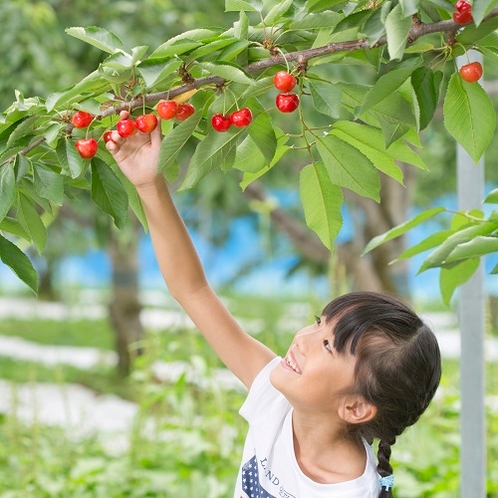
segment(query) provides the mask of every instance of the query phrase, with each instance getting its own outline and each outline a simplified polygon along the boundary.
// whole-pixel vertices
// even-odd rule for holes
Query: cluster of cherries
[[[299,96],[291,92],[297,84],[296,78],[287,71],[279,71],[274,76],[274,85],[280,92],[276,98],[276,108],[283,113],[289,113],[295,111],[299,105]],[[217,113],[212,116],[211,123],[213,129],[219,132],[226,132],[232,125],[239,128],[247,127],[253,120],[252,112],[247,106],[228,114]],[[121,119],[116,125],[116,130],[121,137],[130,137],[138,130],[143,133],[150,133],[158,126],[158,119],[154,113],[148,113],[139,116],[135,119],[131,118]],[[156,107],[157,113],[162,120],[175,119],[183,122],[196,111],[191,103],[178,103],[173,100],[161,100]],[[82,158],[91,159],[98,151],[98,142],[93,138],[84,138],[76,141],[75,146]],[[88,112],[80,110],[73,114],[71,121],[75,128],[87,128],[92,123],[94,116]],[[112,131],[106,131],[103,136],[104,141],[107,142],[112,139]]]
[[[466,24],[470,23],[473,19],[472,12],[472,5],[465,0],[458,0],[455,5],[456,11],[451,15],[454,21],[459,24]]]
[[[279,71],[274,76],[274,85],[280,92],[276,98],[276,106],[279,111],[285,113],[289,113],[295,111],[299,105],[299,97],[297,94],[289,93],[293,90],[297,83],[296,78],[286,71]],[[228,114],[217,113],[212,116],[211,123],[213,129],[219,132],[225,132],[233,125],[240,128],[246,127],[251,123],[253,118],[251,110],[246,107]]]

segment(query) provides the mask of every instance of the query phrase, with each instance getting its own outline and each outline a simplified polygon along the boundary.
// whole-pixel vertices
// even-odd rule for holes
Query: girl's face
[[[333,331],[334,325],[332,321],[328,323],[323,319],[318,319],[315,323],[304,328],[297,333],[285,357],[271,373],[270,380],[274,387],[284,394],[293,407],[298,410],[310,411],[316,414],[321,413],[330,413],[338,409],[342,400],[353,392],[354,382],[354,373],[356,358],[347,351],[341,355],[333,348],[334,338]]]

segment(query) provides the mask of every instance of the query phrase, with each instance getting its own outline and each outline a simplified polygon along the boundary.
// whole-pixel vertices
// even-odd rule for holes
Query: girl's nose
[[[294,343],[297,349],[302,353],[306,353],[309,349],[317,335],[316,331],[312,331],[305,329],[297,334],[294,340]]]

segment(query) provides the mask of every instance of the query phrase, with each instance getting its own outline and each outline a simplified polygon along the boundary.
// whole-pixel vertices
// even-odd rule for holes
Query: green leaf
[[[336,85],[326,82],[321,81],[309,80],[309,87],[315,109],[321,113],[336,119],[340,117],[342,94],[341,88]]]
[[[446,258],[445,263],[453,263],[462,260],[477,258],[493,253],[498,252],[498,237],[495,236],[479,235],[470,240],[456,246]]]
[[[156,59],[176,57],[192,50],[203,45],[201,42],[188,39],[180,39],[173,42],[169,41],[165,43],[160,46],[150,54],[149,58]]]
[[[498,204],[498,188],[497,188],[488,193],[484,201],[483,200],[484,203],[493,204]]]
[[[9,163],[0,167],[0,221],[2,221],[7,215],[16,198],[16,182],[14,170]]]
[[[345,187],[363,196],[379,201],[380,181],[376,170],[373,166],[369,159],[354,147],[336,137],[328,135],[324,137],[317,137],[316,145],[319,153],[329,173],[330,178],[333,183],[340,186]]]
[[[448,237],[454,233],[454,230],[441,230],[430,235],[417,244],[407,249],[400,254],[396,259],[391,262],[392,263],[402,260],[411,258],[416,255],[434,248],[435,247],[441,245]]]
[[[456,37],[458,43],[460,43],[465,46],[472,46],[476,44],[485,37],[490,34],[495,32],[498,28],[498,17],[494,17],[481,24],[472,23],[465,27]],[[474,21],[476,22],[476,13],[473,8],[472,13],[474,17]],[[476,6],[474,1],[473,7]],[[494,3],[498,5],[498,2]]]
[[[316,30],[324,28],[330,29],[334,27],[343,19],[342,15],[336,12],[329,11],[327,12],[323,12],[319,14],[307,14],[303,17],[294,21],[289,25],[288,30]]]
[[[16,158],[14,170],[17,184],[32,170],[32,164],[31,159],[22,154],[18,154]]]
[[[270,114],[262,111],[254,120],[250,127],[248,128],[248,132],[262,153],[265,159],[267,164],[270,164],[274,158],[277,147],[277,140]]]
[[[378,42],[381,37],[385,35],[385,25],[383,20],[383,16],[382,9],[376,9],[373,14],[366,22],[362,31],[363,31],[371,47]],[[382,5],[386,5],[385,3]]]
[[[480,25],[484,18],[494,7],[498,5],[498,0],[474,0],[472,3],[472,11],[474,22],[476,26],[480,26]]]
[[[225,12],[238,11],[243,11],[256,12],[262,9],[262,5],[260,5],[258,9],[251,4],[253,3],[243,0],[225,0]]]
[[[403,235],[413,228],[421,224],[440,213],[447,210],[443,207],[436,207],[425,211],[417,215],[411,219],[389,230],[383,234],[377,236],[370,240],[363,251],[363,255],[371,251],[377,247],[391,240]]]
[[[150,88],[177,71],[182,65],[182,61],[179,59],[163,58],[155,58],[153,59],[149,58],[140,63],[137,67],[138,70],[144,79],[147,87]]]
[[[80,27],[72,27],[65,30],[66,33],[91,45],[94,46],[103,51],[112,54],[118,51],[123,51],[125,47],[122,41],[113,33],[103,28],[95,26],[91,26],[86,28]]]
[[[282,16],[291,8],[293,4],[293,0],[282,0],[271,8],[263,20],[263,24],[266,26],[272,26],[281,19]]]
[[[59,141],[56,150],[58,159],[63,171],[67,172],[73,179],[81,176],[86,168],[86,162],[80,155],[75,147],[75,145],[70,138],[65,138]]]
[[[342,219],[341,208],[343,200],[343,194],[339,186],[333,184],[330,179],[325,165],[320,162],[305,166],[300,173],[300,195],[305,215],[307,225],[317,234],[324,245],[331,251],[333,250],[333,245],[342,225]]]
[[[357,123],[346,121],[338,121],[333,126],[331,134],[350,144],[364,154],[373,164],[376,168],[390,176],[400,183],[403,183],[403,175],[401,170],[395,162],[396,158],[391,156],[385,146],[382,132],[378,129]]]
[[[174,167],[177,157],[192,135],[198,124],[202,116],[202,109],[198,109],[194,114],[174,128],[169,134],[164,136],[161,144],[159,160],[158,166],[158,170],[167,175],[170,168]]]
[[[240,183],[241,190],[244,190],[251,183],[265,174],[272,169],[291,148],[286,144],[289,137],[285,135],[281,129],[275,127],[275,131],[277,138],[277,149],[274,158],[270,164],[258,169],[254,172],[245,170],[243,179]],[[260,151],[259,153],[264,163],[264,157]],[[239,150],[241,146],[237,147],[237,155],[239,155]],[[240,144],[243,145],[245,140]],[[237,167],[236,163],[233,167]]]
[[[493,138],[496,127],[496,115],[492,104],[486,92],[478,83],[469,83],[464,81],[456,71],[450,79],[443,105],[444,123],[447,130],[468,153],[476,164],[484,153]]]
[[[10,134],[9,138],[5,147],[8,148],[14,145],[17,140],[21,137],[29,133],[35,122],[40,119],[40,116],[34,115],[18,122],[18,124],[14,131]]]
[[[412,128],[416,127],[417,123],[411,105],[398,93],[394,93],[379,103],[370,111],[377,119],[382,129],[384,135],[386,146],[388,147],[407,133]]]
[[[23,178],[20,182],[20,191],[23,190],[26,196],[31,199],[33,205],[37,204],[41,207],[48,213],[53,214],[53,208],[51,203],[46,199],[40,196],[34,187],[32,180],[28,178]]]
[[[43,165],[44,164],[37,163],[33,169],[34,179],[34,187],[37,193],[42,197],[52,201],[58,205],[62,205],[64,188],[64,183],[62,175]]]
[[[394,69],[383,75],[378,79],[366,96],[361,109],[360,114],[369,110],[377,104],[394,93],[420,65],[422,61],[420,58],[412,58],[401,64],[398,68]]]
[[[498,228],[498,221],[486,221],[484,222],[476,222],[473,224],[468,225],[452,234],[434,251],[427,257],[419,269],[419,273],[431,268],[444,266],[447,263],[452,263],[447,261],[448,258],[453,251],[458,245],[463,244],[481,235],[488,235]]]
[[[112,217],[117,228],[122,228],[126,222],[128,205],[128,198],[125,190],[119,179],[109,166],[105,162],[98,158],[93,158],[91,164],[91,190],[92,198],[96,205],[105,213]]]
[[[29,236],[18,221],[14,218],[10,217],[5,217],[0,224],[0,230],[14,235],[27,241],[29,241]]]
[[[102,78],[99,70],[96,70],[88,75],[81,81],[74,86],[69,88],[64,91],[53,93],[49,95],[45,103],[47,111],[51,112],[58,106],[62,106],[68,102],[84,100],[84,96],[88,93],[94,92],[97,93],[102,93],[105,89],[110,87],[109,83]]]
[[[8,266],[36,295],[38,291],[38,276],[31,262],[27,256],[14,244],[0,234],[0,258],[4,264]]]
[[[249,20],[247,15],[242,10],[239,15],[239,20],[235,22],[233,27],[234,33],[235,38],[242,40],[247,40],[249,35]]]
[[[443,301],[445,305],[449,306],[453,295],[456,288],[460,286],[470,279],[470,278],[475,272],[479,266],[479,259],[470,259],[450,268],[441,268],[440,275],[440,290]]]
[[[441,71],[434,72],[430,69],[426,67],[422,67],[415,70],[411,77],[411,81],[418,103],[420,116],[419,119],[419,126],[420,130],[425,129],[430,122],[431,122],[438,105],[439,99],[439,91],[443,75]]]
[[[228,62],[204,62],[199,64],[200,67],[212,75],[218,76],[227,80],[236,82],[248,85],[252,85],[255,81],[243,69],[236,65]]]
[[[205,44],[192,51],[188,56],[187,61],[198,60],[206,55],[212,54],[219,51],[224,48],[232,45],[237,41],[232,37],[220,37],[220,38]]]
[[[408,37],[408,34],[411,28],[411,17],[404,14],[401,5],[397,4],[388,15],[385,22],[387,41],[388,52],[391,60],[402,60]]]
[[[216,167],[219,167],[226,157],[231,151],[232,143],[240,134],[244,130],[231,128],[227,132],[221,133],[211,129],[203,141],[198,144],[192,157],[185,177],[179,189],[182,190],[192,188],[204,177]]]
[[[419,8],[419,4],[420,0],[400,0],[401,10],[402,8],[402,14],[405,18],[413,15],[417,13]]]
[[[47,233],[46,228],[42,221],[31,200],[24,195],[20,193],[17,204],[17,218],[19,222],[28,235],[35,246],[39,254],[41,254],[45,248],[47,237]]]
[[[252,137],[248,135],[244,139],[237,147],[235,161],[233,167],[239,170],[250,173],[255,173],[264,168],[268,164],[262,152]]]
[[[227,62],[234,59],[249,46],[249,41],[245,39],[237,41],[224,49],[218,56],[218,60]]]

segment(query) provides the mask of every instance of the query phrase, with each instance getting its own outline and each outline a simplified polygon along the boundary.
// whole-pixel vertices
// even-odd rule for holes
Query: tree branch
[[[248,65],[243,69],[250,74],[256,73],[277,65],[282,65],[288,62],[297,62],[305,65],[309,60],[335,53],[348,52],[359,50],[368,50],[382,46],[387,43],[387,37],[383,36],[374,44],[370,45],[366,39],[334,43],[330,43],[324,46],[292,52],[282,55],[277,55]],[[109,116],[118,114],[123,110],[130,110],[143,107],[144,103],[152,103],[164,99],[171,99],[186,93],[209,85],[220,86],[226,83],[225,79],[215,76],[210,76],[196,79],[190,82],[167,91],[153,93],[138,97],[131,101],[118,104],[108,108],[94,119],[99,120]],[[423,36],[436,33],[446,33],[454,35],[463,26],[451,20],[441,21],[433,23],[423,23],[415,17],[408,35],[408,44],[411,44]],[[45,141],[42,136],[19,153],[25,155]],[[482,22],[498,16],[498,7],[495,7]],[[66,133],[70,135],[74,127],[70,122],[66,129]],[[8,163],[12,159],[8,159],[0,163],[0,166]]]

